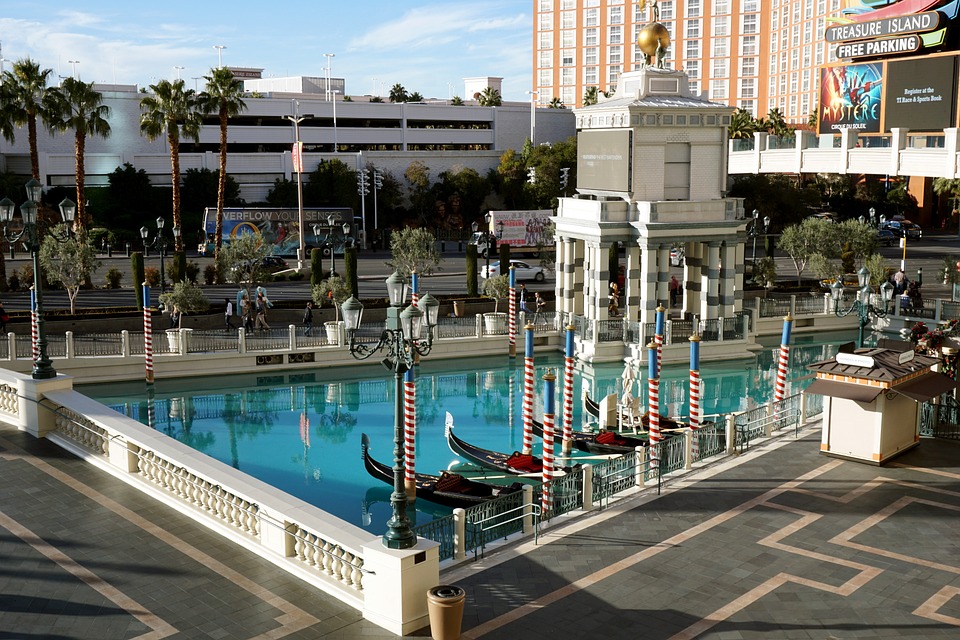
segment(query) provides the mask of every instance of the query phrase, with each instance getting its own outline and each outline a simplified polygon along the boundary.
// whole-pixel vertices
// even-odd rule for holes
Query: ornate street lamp
[[[390,499],[392,514],[382,539],[384,546],[393,549],[405,549],[413,547],[418,542],[406,514],[407,502],[404,480],[403,381],[404,374],[414,365],[417,356],[427,356],[431,350],[433,341],[433,330],[437,323],[439,304],[437,300],[428,294],[419,299],[424,310],[412,305],[400,310],[406,296],[407,285],[399,273],[394,272],[386,282],[390,306],[387,313],[386,324],[376,343],[358,342],[357,338],[364,306],[353,296],[344,302],[341,308],[349,337],[349,351],[356,360],[364,360],[381,351],[387,355],[382,362],[385,368],[394,374],[395,384],[394,462],[393,468],[394,484]]]
[[[40,245],[37,229],[37,214],[43,186],[36,180],[32,179],[25,184],[28,200],[20,206],[23,226],[17,231],[11,229],[15,204],[8,198],[0,199],[0,234],[4,240],[12,244],[23,240],[31,253],[36,307],[37,341],[37,356],[33,363],[32,374],[33,379],[53,379],[57,374],[47,353],[47,344],[43,305],[42,275],[39,257]],[[59,205],[62,220],[67,226],[66,233],[61,235],[51,231],[47,234],[61,244],[70,238],[70,232],[76,212],[76,204],[66,197]]]
[[[161,291],[165,291],[165,268],[164,261],[167,244],[167,240],[163,233],[165,222],[161,216],[156,219],[157,233],[153,240],[149,240],[149,229],[145,226],[141,227],[140,233],[144,246],[145,256],[149,248],[157,247],[160,257],[160,281]],[[177,240],[180,236],[181,230],[179,226],[175,225],[172,229],[175,245]]]
[[[330,251],[331,262],[330,277],[336,275],[335,264],[335,250],[337,244],[334,237],[335,224],[338,219],[336,215],[332,214],[327,217],[328,225],[326,233],[326,240],[324,244]],[[347,241],[351,228],[350,224],[345,222],[341,227],[343,232],[343,236],[340,243],[344,248],[348,245]],[[314,223],[313,227],[314,237],[320,236],[323,231],[323,226]]]
[[[870,273],[864,266],[858,273],[858,283],[860,287],[857,298],[848,309],[842,309],[841,304],[845,289],[842,276],[838,276],[836,281],[830,288],[831,296],[834,302],[834,312],[839,317],[844,317],[856,312],[859,321],[858,348],[863,348],[863,335],[864,329],[871,317],[881,318],[887,315],[887,308],[893,293],[893,287],[890,283],[885,281],[880,287],[880,296],[883,301],[883,308],[874,306],[870,301],[872,295],[869,281]]]

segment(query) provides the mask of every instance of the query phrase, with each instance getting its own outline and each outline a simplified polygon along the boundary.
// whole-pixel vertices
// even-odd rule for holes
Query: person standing
[[[669,285],[671,306],[675,306],[677,304],[680,294],[680,284],[675,275],[672,275]]]
[[[518,288],[519,292],[519,310],[529,314],[530,310],[527,306],[527,291],[525,285],[521,283]]]
[[[225,312],[224,316],[225,320],[225,330],[229,331],[233,329],[232,321],[233,309],[233,304],[229,298],[224,298],[225,304]]]
[[[314,309],[312,301],[308,301],[304,310],[303,318],[302,320],[305,328],[304,335],[308,336],[312,336],[313,322],[313,309]]]
[[[542,320],[543,314],[545,310],[546,303],[539,291],[535,293],[535,312],[534,321],[535,323]]]

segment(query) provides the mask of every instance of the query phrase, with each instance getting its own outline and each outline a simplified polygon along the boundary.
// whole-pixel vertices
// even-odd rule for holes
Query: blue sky
[[[387,93],[396,82],[431,99],[463,94],[463,77],[503,76],[503,99],[527,101],[531,82],[532,8],[531,0],[482,0],[470,2],[387,0],[251,2],[228,3],[214,0],[140,2],[136,0],[77,2],[5,0],[0,11],[0,53],[8,61],[30,56],[54,75],[70,76],[75,66],[77,77],[85,81],[146,85],[165,79],[176,79],[179,65],[181,76],[191,88],[194,77],[205,75],[218,63],[216,45],[223,45],[223,65],[264,68],[264,76],[324,76],[325,53],[334,53],[332,76],[345,78],[348,94]]]

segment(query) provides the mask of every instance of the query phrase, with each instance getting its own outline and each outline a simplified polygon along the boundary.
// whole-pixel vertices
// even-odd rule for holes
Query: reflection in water
[[[303,373],[225,376],[158,381],[151,393],[146,391],[142,382],[88,385],[81,391],[191,447],[375,533],[382,533],[389,513],[389,489],[365,473],[360,452],[360,434],[369,434],[372,454],[379,458],[393,460],[394,384],[376,365]],[[507,452],[516,450],[522,441],[522,361],[505,357],[433,362],[426,358],[417,372],[417,469],[433,474],[459,462],[447,448],[443,433],[445,412],[452,412],[459,436],[477,446]],[[751,409],[772,397],[776,370],[776,344],[740,362],[702,363],[702,405],[705,416]],[[580,363],[575,373],[574,426],[582,426],[580,397],[587,388],[595,398],[622,391],[623,364],[587,365]],[[667,366],[661,374],[661,411],[683,417],[688,411],[689,370],[685,366]],[[840,340],[830,345],[796,345],[792,350],[787,395],[807,386],[805,365],[831,356]],[[409,516],[422,523],[447,510],[418,499]],[[562,372],[562,353],[537,356],[536,380],[549,368]],[[646,389],[645,371],[636,371],[635,392]],[[535,413],[543,410],[542,385],[536,384]]]

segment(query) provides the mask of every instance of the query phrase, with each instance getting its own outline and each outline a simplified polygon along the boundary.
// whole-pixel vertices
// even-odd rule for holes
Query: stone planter
[[[179,344],[179,329],[166,329],[166,335],[168,346],[169,352],[179,352],[180,347]]]
[[[507,314],[504,312],[494,312],[483,314],[485,333],[494,334],[503,333],[506,328],[507,320]]]
[[[326,338],[328,343],[334,344],[338,343],[339,337],[339,331],[340,321],[328,321],[323,324],[326,332]]]

